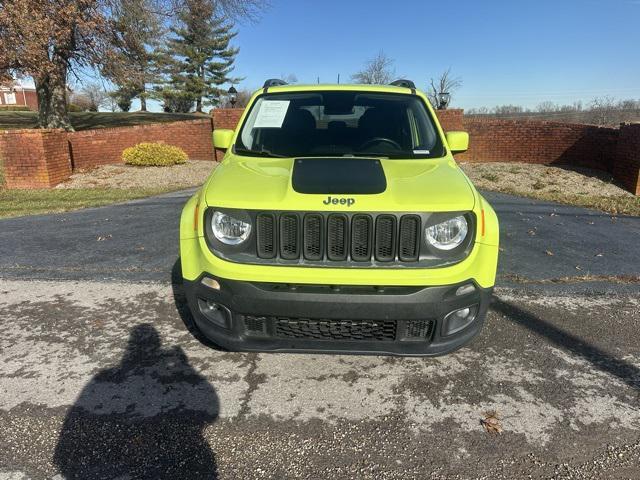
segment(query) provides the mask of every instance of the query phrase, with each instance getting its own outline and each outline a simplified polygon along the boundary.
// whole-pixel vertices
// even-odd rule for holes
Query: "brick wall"
[[[470,134],[470,147],[467,153],[456,155],[457,160],[472,162],[519,162],[549,164],[568,164],[610,171],[618,137],[618,129],[597,127],[588,125],[520,120],[504,120],[464,118],[463,127]]]
[[[636,195],[640,195],[640,124],[629,124],[625,125],[621,125],[619,141],[617,145],[616,158],[612,168],[615,178],[623,184],[625,188]]]
[[[177,146],[185,150],[190,159],[203,160],[214,160],[211,119],[207,118],[202,120],[185,121],[160,124],[90,130],[77,132],[67,132],[59,130],[17,130],[0,132],[0,157],[3,161],[6,184],[8,188],[45,188],[53,186],[69,178],[72,170],[93,168],[100,165],[122,163],[122,150],[142,142],[159,142]]]
[[[89,130],[69,133],[68,137],[73,169],[84,169],[106,164],[122,163],[122,150],[142,142],[155,142],[164,143],[180,147],[187,153],[190,159],[201,160],[214,160],[212,141],[212,125],[209,118],[201,120],[186,121],[158,124]]]
[[[449,109],[445,110],[436,110],[436,115],[440,123],[442,128],[444,132],[451,131],[459,131],[464,130],[463,115],[464,110],[460,109]]]
[[[49,188],[68,178],[71,172],[71,166],[67,141],[67,133],[60,130],[14,130],[10,131],[0,132],[0,156],[2,160],[6,184],[7,188]]]
[[[213,124],[214,128],[223,129],[231,129],[235,130],[244,111],[244,108],[235,108],[231,109],[216,109],[212,110]]]
[[[4,161],[5,178],[8,188],[46,188],[65,180],[73,169],[82,169],[110,163],[120,163],[123,149],[144,141],[162,142],[182,147],[192,159],[214,160],[214,153],[211,139],[212,123],[218,128],[235,128],[244,109],[222,109],[213,111],[213,120],[209,119],[68,133],[54,130],[21,130],[0,132],[0,155]],[[623,125],[620,129],[602,128],[585,125],[517,120],[465,119],[461,110],[438,111],[444,130],[467,130],[470,135],[470,151],[456,156],[460,161],[483,162],[495,161],[577,165],[609,171],[635,194],[640,194],[640,124]]]

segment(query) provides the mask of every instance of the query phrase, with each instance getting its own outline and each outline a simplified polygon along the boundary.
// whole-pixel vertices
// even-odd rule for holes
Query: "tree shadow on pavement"
[[[158,333],[152,325],[144,324],[134,327],[131,331],[126,350],[118,366],[101,371],[86,385],[65,418],[54,454],[54,462],[65,479],[149,478],[158,479],[217,479],[216,459],[204,436],[204,429],[218,418],[219,400],[214,389],[203,376],[196,372],[180,347],[163,347]]]
[[[511,321],[528,329],[534,333],[546,338],[558,347],[567,350],[573,354],[587,360],[595,368],[617,378],[633,389],[640,391],[640,369],[632,364],[614,357],[608,353],[570,333],[565,331],[546,321],[510,303],[494,297],[490,308],[502,314]]]

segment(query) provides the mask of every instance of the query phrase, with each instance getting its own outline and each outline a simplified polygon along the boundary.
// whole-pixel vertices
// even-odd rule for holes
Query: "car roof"
[[[358,84],[292,84],[290,85],[274,86],[260,89],[257,91],[268,91],[269,93],[307,91],[353,91],[376,92],[401,93],[404,94],[412,93],[412,89],[407,87],[403,87],[388,85]]]

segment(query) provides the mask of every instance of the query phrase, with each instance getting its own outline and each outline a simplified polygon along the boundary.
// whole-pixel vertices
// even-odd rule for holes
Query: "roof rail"
[[[405,79],[399,79],[394,81],[389,85],[395,86],[408,88],[412,89],[416,89],[416,87],[413,81]]]
[[[263,88],[267,88],[270,87],[287,85],[287,82],[284,81],[280,79],[269,79],[264,82]]]

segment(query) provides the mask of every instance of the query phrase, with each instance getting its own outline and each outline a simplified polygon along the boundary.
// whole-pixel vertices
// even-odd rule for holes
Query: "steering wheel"
[[[395,141],[391,139],[383,137],[376,137],[368,140],[359,147],[358,150],[365,150],[369,147],[374,144],[381,143],[386,143],[392,146],[398,150],[402,150],[402,147]]]

